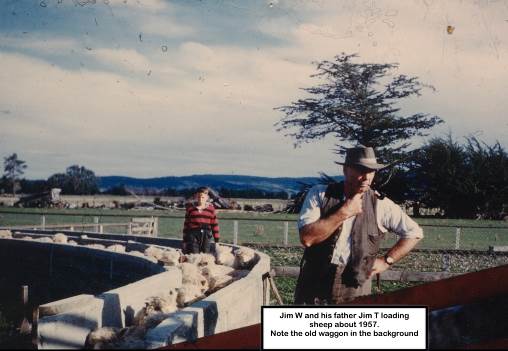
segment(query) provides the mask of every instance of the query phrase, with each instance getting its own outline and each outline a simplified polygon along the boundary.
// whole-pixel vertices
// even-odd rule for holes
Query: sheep
[[[154,263],[157,263],[157,259],[153,258],[154,257],[145,256],[142,252],[138,251],[129,251],[128,253],[135,256],[142,257],[149,260]]]
[[[119,244],[115,244],[107,247],[106,249],[110,251],[122,253],[125,252],[125,246]]]
[[[167,250],[163,251],[162,256],[159,260],[165,263],[165,265],[170,266],[176,266],[179,264],[180,260],[180,252],[176,250]]]
[[[68,240],[66,235],[62,233],[58,233],[53,236],[53,242],[58,243],[67,243]]]
[[[184,255],[185,261],[199,266],[202,266],[215,264],[215,257],[211,254],[204,253],[201,253],[197,254],[190,254]]]
[[[235,251],[235,260],[234,267],[237,269],[246,269],[250,268],[254,265],[256,258],[256,256],[255,251],[249,248],[245,247],[241,247]]]
[[[182,272],[182,284],[191,284],[196,286],[203,292],[208,289],[208,281],[203,275],[197,266],[190,263],[184,263],[180,264],[180,268]]]
[[[24,236],[20,238],[23,240],[32,240],[34,239],[30,236]]]
[[[202,274],[206,277],[218,276],[223,275],[227,275],[235,271],[232,267],[220,265],[216,265],[210,266],[212,265],[208,266],[204,266],[201,270]]]
[[[68,245],[72,245],[75,246],[79,244],[77,242],[73,240],[69,240],[67,243]]]
[[[46,243],[53,243],[53,242],[52,238],[48,237],[41,237],[33,240]]]
[[[136,326],[140,326],[146,329],[153,328],[172,313],[176,311],[177,307],[176,303],[177,293],[170,289],[169,293],[163,296],[157,296],[149,297],[145,302],[145,306],[136,313],[133,324]]]
[[[190,284],[186,283],[188,284],[184,284],[179,288],[177,289],[178,293],[177,294],[177,305],[180,307],[184,307],[186,303],[190,302],[202,297],[203,293],[198,285]]]
[[[84,349],[99,349],[106,348],[119,339],[120,328],[112,327],[101,327],[103,328],[98,328],[90,332],[87,336],[85,342]]]
[[[233,267],[235,262],[235,257],[232,253],[231,251],[231,247],[225,246],[216,243],[215,247],[215,251],[216,263],[219,264],[228,266]]]
[[[156,259],[156,260],[160,260],[163,254],[163,250],[162,250],[159,248],[153,246],[149,246],[144,252],[145,256],[152,257]]]
[[[211,254],[203,254],[202,256],[201,265],[208,266],[216,265],[215,264],[215,257]]]
[[[0,230],[0,238],[9,239],[13,238],[12,237],[12,234],[10,230]]]
[[[231,267],[220,265],[214,265],[212,266],[204,266],[201,270],[202,273],[208,281],[209,289],[212,292],[229,284],[233,279],[230,275],[235,270]]]
[[[144,349],[145,348],[144,336],[146,332],[145,328],[131,327],[121,329],[113,327],[102,327],[94,330],[89,333],[86,338],[84,348],[87,349]]]
[[[105,246],[101,244],[87,244],[89,245],[84,245],[87,247],[97,249],[105,249]]]
[[[196,265],[200,264],[202,259],[202,254],[198,253],[200,254],[189,254],[185,255],[185,262]]]

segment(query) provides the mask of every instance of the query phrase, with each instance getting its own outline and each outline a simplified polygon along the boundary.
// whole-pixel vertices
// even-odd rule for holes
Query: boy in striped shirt
[[[210,240],[213,236],[215,242],[217,243],[220,237],[219,232],[219,227],[215,209],[213,205],[207,202],[209,198],[207,187],[199,187],[194,196],[194,201],[187,205],[183,233],[182,250],[184,254],[197,253],[201,252],[208,253],[210,252]]]

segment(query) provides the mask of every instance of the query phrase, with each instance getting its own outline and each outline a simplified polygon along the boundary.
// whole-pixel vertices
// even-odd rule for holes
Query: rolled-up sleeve
[[[308,224],[313,223],[320,219],[321,213],[320,207],[321,203],[320,193],[324,193],[324,188],[321,186],[313,186],[308,192],[303,203],[299,216],[298,225],[298,229],[300,229],[304,226]]]
[[[377,204],[377,216],[378,224],[383,231],[389,231],[398,235],[402,238],[416,238],[420,239],[424,237],[422,228],[401,209],[401,207],[396,204],[391,200],[387,198],[378,199]]]

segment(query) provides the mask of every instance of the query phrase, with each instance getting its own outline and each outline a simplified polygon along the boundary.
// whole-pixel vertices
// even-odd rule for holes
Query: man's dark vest
[[[369,189],[363,196],[362,213],[358,214],[354,221],[351,233],[351,254],[342,276],[342,283],[349,287],[359,287],[367,280],[378,252],[380,243],[383,236],[377,225],[376,216],[376,203],[377,197],[374,191]],[[342,229],[342,224],[328,238],[321,242],[305,249],[300,266],[300,273],[295,291],[295,304],[314,304],[315,298],[329,301],[337,266],[331,263],[334,249]],[[321,218],[325,218],[343,205],[344,183],[332,183],[327,187],[323,204],[321,208]]]

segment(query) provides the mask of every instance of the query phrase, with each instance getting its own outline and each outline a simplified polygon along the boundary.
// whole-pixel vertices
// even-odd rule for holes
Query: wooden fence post
[[[159,217],[155,217],[154,220],[153,236],[158,237],[159,225]]]
[[[99,217],[95,216],[93,218],[94,225],[95,223],[94,230],[96,233],[99,232],[99,224],[98,226],[99,221]]]
[[[236,220],[234,220],[233,225],[233,244],[236,245],[238,244],[238,221]]]
[[[131,218],[131,222],[128,223],[128,232],[127,234],[131,235],[132,233],[132,220]]]
[[[102,234],[104,233],[104,226],[103,225],[99,225],[99,233]]]
[[[443,253],[442,258],[442,271],[445,272],[450,272],[451,260],[450,254],[446,253]]]
[[[460,247],[460,241],[461,229],[459,226],[457,229],[456,227],[456,232],[455,249],[457,249],[457,251]]]
[[[288,246],[288,232],[289,224],[286,220],[284,223],[284,246]]]
[[[43,229],[45,229],[46,221],[46,217],[45,215],[41,215],[41,229],[45,230]]]

